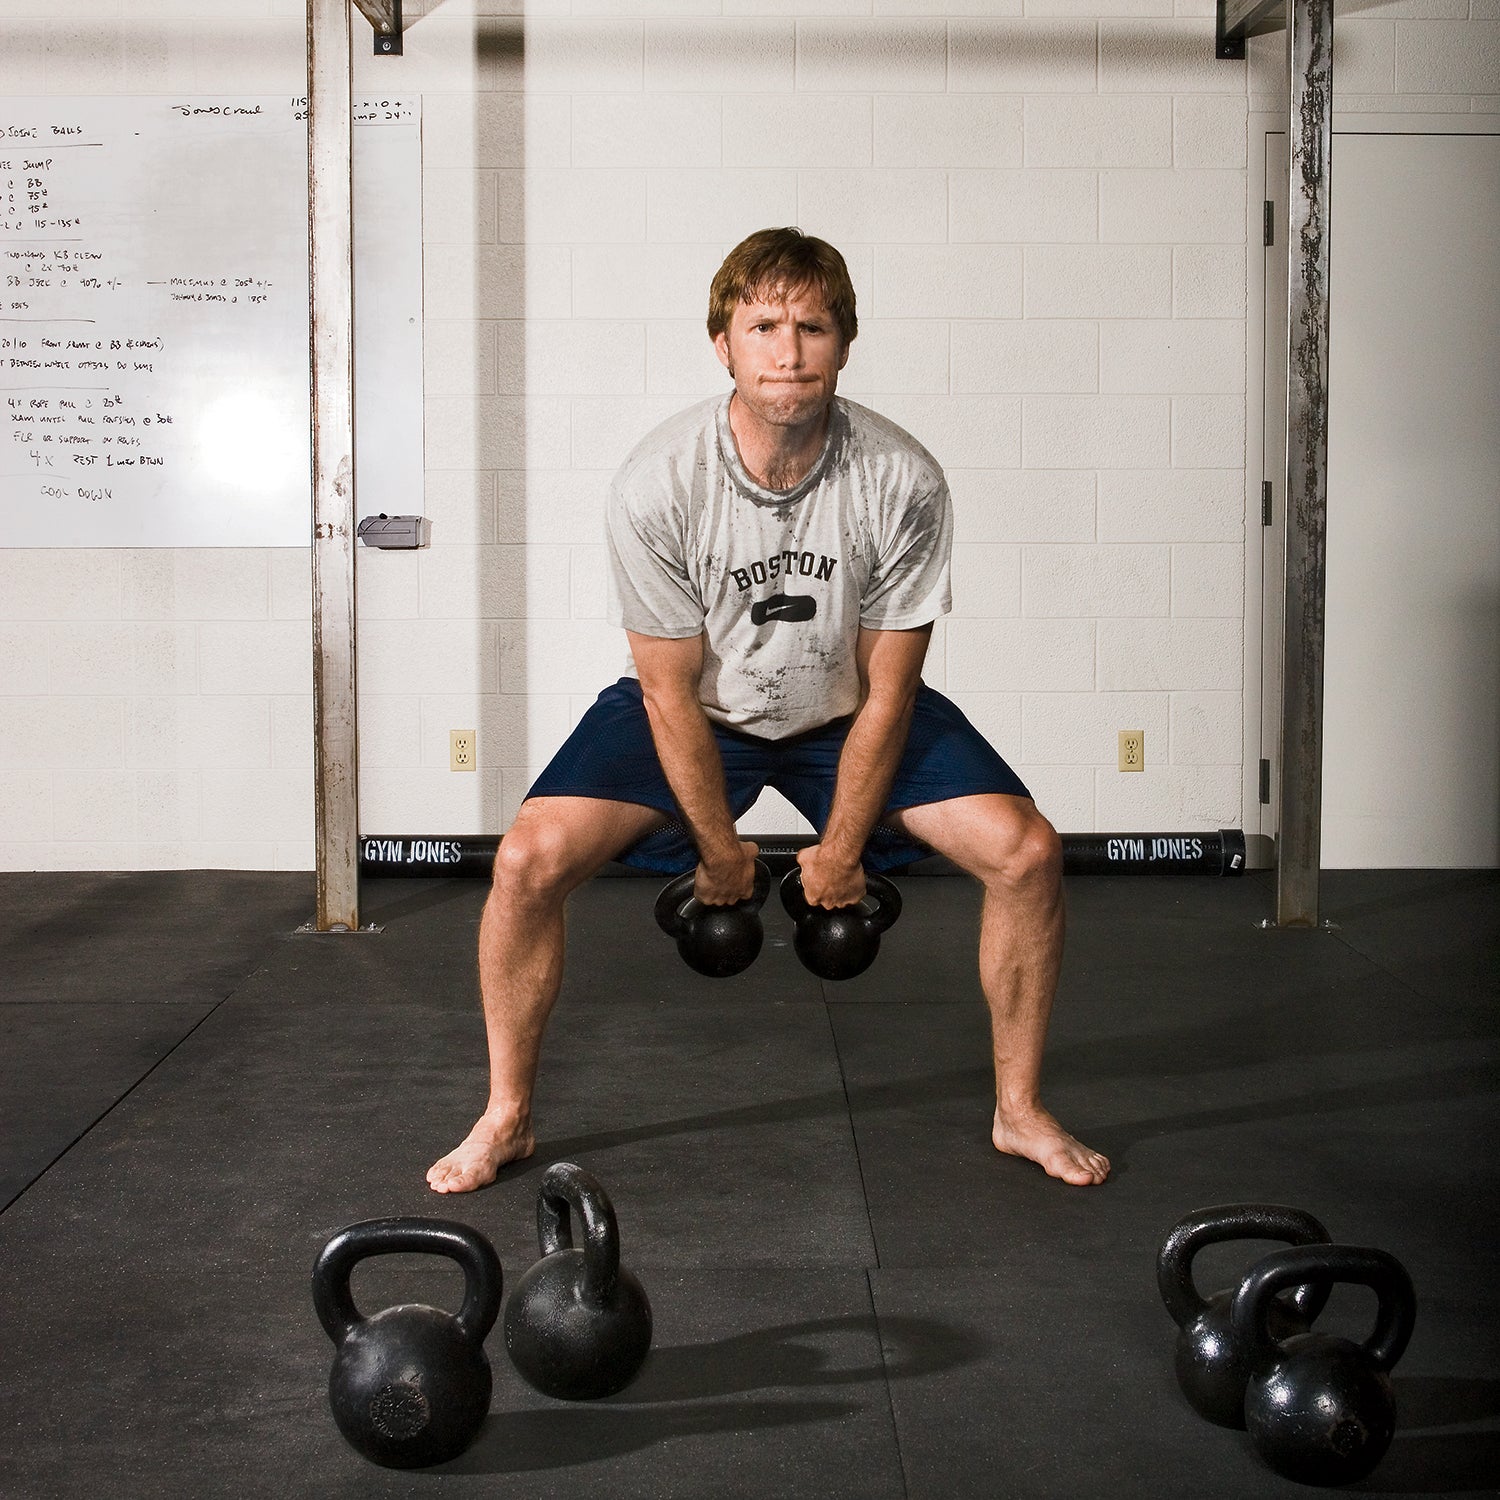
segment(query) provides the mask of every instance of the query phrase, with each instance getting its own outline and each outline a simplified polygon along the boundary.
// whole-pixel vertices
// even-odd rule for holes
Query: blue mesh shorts
[[[638,680],[623,677],[602,692],[529,791],[528,797],[566,796],[599,798],[653,807],[673,820],[617,857],[622,864],[646,870],[675,873],[694,868],[698,858],[656,754]],[[1030,795],[1022,781],[951,701],[922,683],[918,688],[908,740],[889,795],[888,811],[978,794]],[[738,820],[768,785],[782,794],[818,831],[824,828],[831,806],[839,756],[852,719],[847,717],[787,739],[768,740],[713,724],[723,764],[730,809]],[[879,873],[929,855],[928,848],[884,825],[876,825],[861,859],[865,868]]]

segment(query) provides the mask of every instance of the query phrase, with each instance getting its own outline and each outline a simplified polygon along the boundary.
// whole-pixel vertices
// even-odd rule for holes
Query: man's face
[[[815,420],[835,395],[838,374],[847,360],[848,350],[819,293],[811,289],[790,296],[736,303],[729,328],[714,339],[717,355],[734,379],[738,397],[758,419],[772,426],[796,426]]]

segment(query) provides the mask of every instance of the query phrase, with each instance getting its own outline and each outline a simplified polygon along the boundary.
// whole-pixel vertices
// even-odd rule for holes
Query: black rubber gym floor
[[[1187,1410],[1170,1372],[1173,1330],[1154,1287],[1156,1246],[1182,1213],[1209,1204],[1257,1199],[1308,1208],[1342,1241],[1386,1248],[1406,1264],[1420,1296],[1416,1333],[1395,1377],[1402,1422],[1389,1456],[1358,1490],[1408,1495],[1500,1493],[1500,1288],[1496,1225],[1500,1068],[1500,874],[1452,872],[1332,872],[1323,879],[1328,932],[1262,931],[1272,879],[1071,879],[1070,940],[1049,1054],[1047,1100],[1065,1123],[1115,1161],[1105,1188],[1073,1190],[992,1151],[985,1017],[973,971],[977,892],[952,876],[905,880],[906,911],[868,975],[824,986],[796,963],[780,913],[768,911],[768,947],[747,976],[715,982],[689,972],[651,920],[653,882],[601,878],[573,898],[568,975],[546,1048],[536,1110],[539,1152],[480,1195],[440,1200],[425,1189],[425,1168],[464,1134],[481,1102],[484,1048],[472,961],[481,882],[368,882],[362,914],[378,935],[295,936],[312,909],[310,875],[184,874],[0,875],[0,1494],[7,1496],[575,1496],[640,1497],[1278,1496],[1308,1492],[1262,1468],[1242,1435],[1207,1426]],[[511,1284],[535,1257],[534,1199],[544,1166],[576,1159],[611,1190],[626,1260],[651,1292],[657,1334],[645,1371],[621,1396],[588,1406],[551,1402],[520,1382],[493,1333],[494,1406],[475,1447],[446,1467],[409,1473],[374,1468],[343,1444],[325,1403],[332,1347],[314,1318],[307,1285],[316,1251],[344,1223],[387,1214],[453,1216],[491,1237]],[[404,1299],[457,1307],[461,1278],[450,1262],[386,1256],[358,1268],[353,1289],[367,1311]],[[1362,1338],[1374,1307],[1365,1291],[1338,1294],[1323,1322]],[[1205,1251],[1198,1268],[1208,1289],[1229,1283],[1250,1256],[1242,1245]]]

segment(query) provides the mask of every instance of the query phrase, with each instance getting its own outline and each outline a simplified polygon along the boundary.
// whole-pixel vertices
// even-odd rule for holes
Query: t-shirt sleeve
[[[699,591],[689,571],[680,524],[675,525],[666,485],[659,500],[651,491],[656,487],[624,482],[618,477],[611,486],[606,512],[606,545],[608,564],[607,617],[611,623],[641,635],[673,639],[689,638],[702,632],[705,614]]]
[[[882,516],[875,539],[877,558],[861,602],[860,625],[868,629],[910,629],[933,621],[951,610],[950,566],[953,524],[951,502],[946,482],[940,480]]]

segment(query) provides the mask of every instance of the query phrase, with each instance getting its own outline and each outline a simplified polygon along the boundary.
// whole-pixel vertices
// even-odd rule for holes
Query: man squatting
[[[708,330],[734,389],[669,419],[637,445],[613,481],[608,499],[609,619],[625,629],[637,673],[605,689],[535,784],[501,843],[479,932],[479,969],[490,1064],[489,1104],[467,1137],[427,1173],[434,1192],[469,1192],[535,1149],[529,1113],[544,1029],[561,984],[565,898],[611,859],[662,873],[696,868],[694,894],[704,904],[728,904],[751,896],[756,843],[739,838],[735,824],[767,784],[781,792],[822,835],[798,856],[808,902],[831,909],[864,896],[864,870],[885,871],[936,850],[983,883],[978,967],[991,1018],[996,1095],[992,1144],[1073,1185],[1102,1183],[1110,1163],[1066,1131],[1040,1102],[1039,1073],[1064,940],[1060,839],[1014,772],[953,704],[920,680],[933,621],[950,610],[951,500],[939,464],[901,428],[835,393],[857,329],[854,288],[838,250],[791,227],[758,231],[730,252],[711,284]]]

